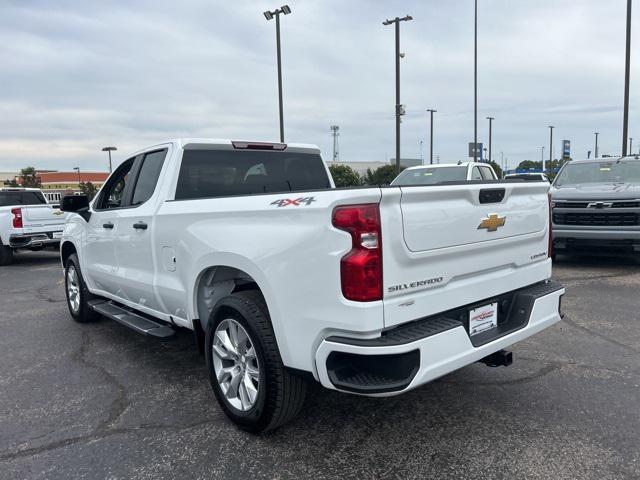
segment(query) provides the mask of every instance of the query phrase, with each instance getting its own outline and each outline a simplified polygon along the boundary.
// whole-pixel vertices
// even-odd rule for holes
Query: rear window
[[[0,207],[20,205],[33,205],[46,204],[46,201],[42,193],[33,191],[21,191],[9,192],[5,191],[0,193]]]
[[[390,184],[396,186],[421,185],[427,185],[450,181],[466,181],[467,166],[451,166],[453,167],[422,168],[405,170]]]
[[[175,200],[220,197],[270,193],[304,191],[330,188],[330,182],[323,162],[319,154],[270,151],[187,149],[184,151],[176,189]]]

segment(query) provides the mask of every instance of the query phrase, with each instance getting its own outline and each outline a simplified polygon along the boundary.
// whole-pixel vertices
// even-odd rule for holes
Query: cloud
[[[0,60],[3,66],[0,93],[0,171],[30,166],[65,169],[79,164],[85,169],[106,169],[106,155],[99,150],[106,144],[119,146],[115,158],[122,161],[130,151],[178,136],[273,140],[278,137],[274,22],[266,22],[261,12],[274,6],[267,2],[164,1],[100,2],[26,0],[4,3],[0,24]],[[283,73],[285,100],[285,139],[319,145],[330,159],[331,139],[329,125],[339,124],[341,160],[381,161],[394,155],[394,28],[381,25],[384,19],[410,13],[415,19],[401,25],[402,75],[402,101],[408,108],[402,124],[403,157],[419,156],[419,141],[429,144],[427,108],[436,108],[434,151],[444,162],[464,159],[473,136],[473,7],[471,0],[394,2],[348,1],[306,2],[291,0],[293,14],[282,18]],[[575,157],[584,157],[593,144],[593,132],[599,130],[601,152],[620,152],[624,48],[624,2],[542,0],[538,2],[479,0],[479,140],[487,138],[487,115],[494,115],[494,157],[503,152],[512,165],[523,159],[539,158],[541,145],[548,145],[548,124],[556,125],[557,153],[563,138],[571,139]],[[640,98],[639,65],[633,64],[632,75],[630,136],[640,125],[635,99]],[[633,36],[634,52],[640,46]],[[634,25],[640,20],[636,11]]]

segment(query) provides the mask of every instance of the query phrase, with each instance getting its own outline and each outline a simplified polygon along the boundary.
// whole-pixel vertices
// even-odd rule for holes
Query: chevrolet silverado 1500
[[[242,428],[256,432],[274,428],[293,417],[303,404],[307,382],[315,380],[327,388],[364,395],[386,396],[400,394],[478,360],[495,365],[509,363],[503,349],[560,321],[559,307],[563,286],[551,281],[548,184],[540,182],[481,180],[398,187],[391,186],[336,189],[318,149],[310,145],[185,139],[153,146],[131,156],[115,170],[90,205],[85,197],[65,197],[62,209],[73,212],[64,230],[61,251],[69,312],[76,321],[87,323],[101,314],[149,336],[168,338],[179,328],[191,329],[205,356],[214,393],[226,414]]]
[[[14,252],[18,250],[38,250],[47,246],[58,247],[65,222],[65,214],[58,209],[48,204],[40,189],[6,187],[8,188],[0,188],[0,266],[11,264]]]

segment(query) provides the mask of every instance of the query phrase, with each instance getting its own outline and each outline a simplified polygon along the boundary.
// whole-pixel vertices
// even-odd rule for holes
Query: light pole
[[[115,151],[118,149],[114,146],[110,146],[102,148],[103,153],[104,151],[108,152],[109,162],[109,171],[111,174],[112,170],[112,166],[111,151]]]
[[[630,137],[629,140],[629,152],[628,152],[631,156],[633,153],[632,144],[633,138]]]
[[[474,0],[474,150],[474,162],[477,162],[477,95],[477,0]]]
[[[330,128],[332,132],[333,142],[333,156],[332,161],[335,162],[338,160],[338,146],[339,126],[337,125],[331,125]]]
[[[283,109],[282,77],[281,58],[280,29],[280,13],[287,15],[291,13],[291,9],[287,4],[278,9],[271,11],[266,11],[263,13],[268,22],[275,17],[276,23],[276,35],[277,57],[278,81],[279,103],[279,112],[280,134],[280,142],[284,142],[284,132]]]
[[[496,119],[493,117],[486,117],[489,121],[489,138],[488,161],[491,162],[492,160],[492,121]]]
[[[626,36],[626,45],[625,68],[625,77],[624,100],[623,127],[622,156],[626,155],[628,128],[629,102],[629,90],[630,68],[630,57],[631,35],[631,14],[632,0],[627,0]]]
[[[400,59],[402,55],[400,52],[400,21],[409,21],[413,19],[409,14],[404,17],[397,17],[392,20],[388,19],[381,23],[386,26],[393,24],[395,24],[395,53],[396,87],[396,104],[395,108],[396,122],[396,169],[399,174],[400,171],[400,125],[401,117],[404,113],[404,109],[400,102]]]
[[[80,168],[79,166],[75,167],[74,166],[73,170],[77,171],[78,179],[78,187],[80,188],[81,179]]]
[[[545,146],[542,146],[541,149],[541,162],[544,163],[544,154]]]
[[[595,138],[595,147],[594,151],[595,155],[595,158],[598,158],[598,140],[599,132],[594,132]]]
[[[552,158],[553,154],[553,130],[555,127],[550,125],[549,127],[550,131],[550,141],[549,160],[550,162],[554,159]],[[545,163],[544,158],[543,156],[542,165],[542,170],[544,174],[545,168]]]
[[[433,164],[433,114],[438,111],[433,109],[429,109],[427,110],[430,114],[430,164]]]

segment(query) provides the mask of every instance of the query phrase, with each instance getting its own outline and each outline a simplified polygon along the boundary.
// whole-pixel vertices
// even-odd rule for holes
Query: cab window
[[[120,165],[106,183],[101,193],[96,205],[96,210],[101,210],[119,208],[125,205],[125,199],[126,189],[131,177],[130,173],[134,163],[135,158],[131,158]]]
[[[153,194],[163,165],[167,150],[165,149],[160,151],[150,152],[145,155],[138,173],[131,204],[133,206],[139,205],[147,201]]]
[[[483,178],[480,171],[479,167],[475,166],[472,168],[472,172],[471,179],[474,180],[482,180]]]

